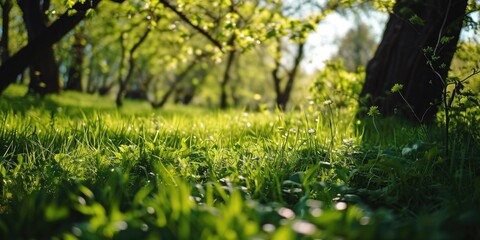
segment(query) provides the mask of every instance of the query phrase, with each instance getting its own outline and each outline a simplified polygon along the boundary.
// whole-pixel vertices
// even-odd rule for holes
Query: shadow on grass
[[[61,114],[76,118],[79,117],[91,116],[96,113],[100,112],[119,113],[143,113],[148,112],[151,110],[147,104],[140,104],[137,102],[127,101],[125,105],[121,110],[117,108],[113,100],[108,96],[90,95],[83,93],[67,91],[60,94],[51,94],[43,97],[27,94],[27,90],[26,86],[20,85],[11,85],[7,90],[0,95],[0,112],[10,112],[23,115],[30,111],[34,111],[48,113],[52,115]]]

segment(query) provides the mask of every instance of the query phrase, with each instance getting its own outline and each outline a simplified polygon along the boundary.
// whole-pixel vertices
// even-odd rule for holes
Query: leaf
[[[391,92],[394,93],[402,90],[403,89],[403,85],[401,84],[396,83],[391,89]]]
[[[75,0],[65,0],[64,3],[65,4],[67,8],[72,8],[76,2]]]
[[[378,106],[371,106],[367,114],[367,115],[372,117],[380,115],[380,113],[378,109]]]
[[[93,8],[89,8],[86,12],[85,16],[87,17],[91,17],[95,16],[96,12]]]
[[[68,12],[68,16],[72,16],[76,14],[77,14],[77,10],[73,9],[69,9]]]
[[[113,153],[117,159],[121,159],[119,160],[123,159],[123,155],[121,153],[117,152],[113,152]]]
[[[348,174],[348,169],[347,169],[344,167],[339,166],[335,166],[335,172],[338,178],[344,182],[347,183],[349,179]]]
[[[90,199],[93,199],[94,197],[94,195],[92,191],[85,186],[81,185],[78,188],[80,192],[81,192],[87,197]]]
[[[476,97],[472,97],[470,96],[469,95],[468,100],[473,103],[477,106],[480,107],[480,103],[478,99]]]
[[[303,181],[304,176],[304,172],[297,172],[295,173],[289,177],[289,181],[290,180],[301,185]]]
[[[133,202],[136,205],[142,205],[143,202],[148,196],[151,192],[152,191],[152,187],[148,186],[141,189],[135,194]]]
[[[273,29],[268,32],[267,33],[266,37],[269,38],[275,37],[277,34],[277,33],[276,29]]]
[[[455,38],[453,36],[449,37],[445,36],[441,38],[440,41],[442,44],[445,44],[449,42]]]
[[[2,165],[0,165],[0,173],[2,177],[6,177],[7,173],[6,168]]]
[[[154,150],[155,148],[155,146],[152,142],[146,141],[145,144],[148,150]]]
[[[62,161],[66,156],[66,154],[62,153],[58,153],[60,154],[56,154],[54,157],[54,160],[58,163],[62,162]]]
[[[315,25],[314,25],[311,23],[306,23],[302,26],[302,30],[305,31],[315,31]]]
[[[433,50],[433,47],[429,46],[425,48],[424,47],[423,51],[425,54],[429,54],[433,52],[434,48]]]
[[[231,22],[229,22],[224,26],[226,30],[227,29],[234,29],[235,28],[235,24]]]
[[[69,210],[67,207],[63,206],[64,207],[59,207],[55,205],[50,205],[46,208],[45,213],[45,218],[46,220],[51,222],[56,221],[67,218],[69,215]]]
[[[412,15],[409,19],[409,20],[413,25],[420,26],[424,26],[424,20],[416,14]]]
[[[149,27],[152,28],[158,27],[157,26],[157,22],[153,20],[151,20],[150,23]]]

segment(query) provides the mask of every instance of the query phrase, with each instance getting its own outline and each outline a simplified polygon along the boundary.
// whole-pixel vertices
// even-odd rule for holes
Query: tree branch
[[[4,91],[8,86],[16,80],[17,76],[23,72],[30,64],[42,54],[44,50],[49,48],[61,39],[80,22],[85,18],[87,10],[96,7],[101,0],[90,0],[92,1],[87,1],[83,4],[77,2],[72,9],[77,10],[72,14],[69,10],[63,14],[54,22],[42,32],[32,41],[31,41],[24,47],[15,54],[7,61],[0,66],[0,93]],[[121,2],[124,0],[111,0],[117,2]]]
[[[161,3],[166,7],[173,11],[179,17],[190,26],[200,33],[204,36],[211,42],[222,52],[224,52],[224,50],[222,44],[210,34],[199,26],[194,24],[193,23],[185,14],[180,11],[174,6],[167,1],[169,0],[160,0]]]

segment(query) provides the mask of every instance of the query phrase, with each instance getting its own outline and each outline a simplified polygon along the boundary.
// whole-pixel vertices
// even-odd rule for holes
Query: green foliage
[[[284,38],[303,43],[326,13],[309,14],[301,18],[288,15],[281,10],[294,7],[296,3],[286,3],[279,1],[261,3],[257,1],[212,1],[208,2],[190,0],[177,3],[167,3],[170,1],[145,1],[125,2],[120,5],[107,1],[95,10],[95,15],[87,19],[76,31],[82,33],[86,42],[83,69],[85,73],[84,84],[89,92],[113,90],[120,78],[124,78],[128,72],[129,59],[119,56],[128,56],[128,51],[135,44],[146,29],[151,29],[149,36],[133,55],[135,66],[132,73],[132,81],[127,88],[133,91],[141,92],[148,96],[150,102],[157,102],[169,93],[170,89],[175,90],[171,98],[179,98],[183,89],[193,89],[193,103],[211,106],[216,103],[221,89],[219,76],[224,76],[228,52],[235,51],[234,66],[230,71],[231,80],[228,84],[227,92],[235,106],[250,107],[253,101],[251,96],[260,94],[263,98],[262,105],[269,100],[271,105],[274,99],[272,95],[269,76],[263,73],[268,64],[264,63],[275,57],[273,51],[269,51],[275,44],[275,38]],[[72,54],[64,50],[72,48],[74,36],[73,33],[57,45],[62,67],[67,69],[72,60]],[[192,69],[182,80],[177,82],[178,76],[183,75],[186,69]],[[68,72],[62,72],[67,79]],[[186,67],[193,63],[193,68]]]
[[[478,130],[478,124],[480,120],[479,116],[480,110],[480,103],[479,105],[480,97],[479,92],[473,90],[469,88],[456,89],[452,89],[452,92],[456,91],[454,98],[450,98],[451,102],[449,106],[450,118],[450,123],[448,127],[449,132],[453,135],[456,136],[455,141],[466,141],[467,143],[471,141],[476,141],[472,139],[477,139],[480,134]],[[443,109],[438,115],[438,119],[445,119],[445,115],[448,112]]]
[[[359,22],[350,30],[346,34],[340,41],[337,52],[332,58],[332,60],[336,60],[341,59],[345,65],[345,69],[350,72],[356,72],[361,67],[366,67],[368,61],[372,58],[377,45],[376,41],[371,31],[371,27],[363,22]],[[356,18],[360,18],[360,16],[356,16]]]
[[[467,76],[472,73],[472,70],[476,70],[480,69],[480,66],[478,62],[478,58],[480,55],[480,46],[477,40],[471,39],[471,40],[459,43],[457,50],[452,61],[450,73],[452,77],[456,77],[461,78]],[[474,75],[465,81],[464,83],[466,87],[478,92],[480,91],[480,75]]]
[[[127,100],[123,109],[116,109],[111,98],[68,92],[60,96],[48,96],[43,99],[25,95],[26,88],[14,84],[0,97],[0,239],[32,238],[96,239],[100,238],[225,239],[388,239],[408,238],[421,239],[455,238],[474,239],[480,237],[478,228],[480,189],[478,154],[480,135],[478,131],[478,95],[465,89],[469,84],[453,77],[447,81],[453,84],[450,93],[458,94],[449,106],[455,113],[449,126],[454,134],[450,157],[443,154],[443,145],[438,143],[440,127],[418,128],[390,119],[377,119],[378,108],[372,107],[369,112],[375,132],[370,131],[369,119],[355,119],[357,96],[361,89],[365,71],[347,72],[341,62],[328,62],[311,87],[312,101],[309,107],[299,112],[281,113],[263,111],[259,102],[272,97],[262,83],[262,60],[253,50],[272,55],[272,39],[285,38],[302,43],[325,13],[302,20],[285,15],[283,1],[266,1],[259,5],[254,1],[187,1],[175,1],[177,9],[191,21],[191,26],[158,1],[134,1],[115,6],[107,0],[85,24],[88,56],[85,68],[93,91],[112,85],[118,77],[127,74],[117,54],[121,51],[119,37],[124,37],[127,48],[133,45],[145,29],[151,28],[153,37],[136,53],[138,86],[146,83],[153,96],[160,95],[189,62],[206,55],[208,60],[198,64],[188,76],[192,81],[182,82],[179,86],[202,85],[205,103],[218,86],[216,77],[222,73],[225,52],[236,50],[240,53],[236,86],[243,90],[230,89],[239,96],[254,99],[256,113],[246,113],[235,110],[223,112],[168,105],[161,111],[152,111],[147,103]],[[193,29],[200,28],[225,47],[219,47]],[[377,5],[390,11],[394,1],[373,1]],[[339,4],[352,5],[355,1],[328,1],[327,5],[333,9]],[[72,37],[56,46],[61,50],[72,44]],[[401,94],[402,85],[396,84],[390,91]],[[61,51],[60,58],[69,61],[69,51]],[[434,48],[425,51],[435,63]],[[472,52],[475,46],[465,45],[465,52]],[[64,8],[78,1],[64,1]],[[443,44],[451,40],[445,37],[438,41]]]
[[[475,227],[479,215],[478,164],[471,160],[479,147],[477,142],[457,142],[460,165],[450,165],[443,156],[441,147],[435,140],[439,130],[433,127],[426,136],[424,131],[395,121],[377,120],[383,143],[367,136],[367,127],[360,136],[352,128],[353,112],[337,111],[334,104],[325,102],[326,113],[313,108],[296,113],[245,113],[234,111],[220,113],[207,110],[188,108],[166,109],[154,112],[137,102],[126,101],[126,109],[117,110],[113,104],[94,109],[104,98],[68,92],[62,97],[49,96],[33,109],[23,96],[25,88],[13,84],[0,100],[1,119],[0,130],[0,234],[1,238],[62,238],[69,239],[114,238],[235,239],[294,239],[341,238],[358,239],[410,237],[423,239],[446,238],[474,238],[479,235]]]
[[[218,114],[211,111],[205,115],[189,109],[182,118],[181,111],[148,113],[135,103],[134,108],[117,111],[112,103],[96,110],[90,109],[106,99],[67,92],[66,98],[50,96],[35,108],[28,108],[28,102],[22,101],[24,88],[13,85],[1,101],[3,119],[0,132],[2,192],[0,230],[2,237],[21,236],[28,238],[43,236],[67,238],[104,238],[138,236],[189,239],[200,236],[207,238],[223,236],[234,239],[261,236],[267,238],[285,232],[293,236],[325,236],[319,229],[338,228],[318,219],[318,211],[325,211],[331,220],[343,225],[343,215],[328,207],[322,208],[316,201],[309,200],[311,195],[328,203],[341,190],[326,191],[325,187],[331,188],[339,185],[336,175],[330,175],[330,164],[319,167],[314,164],[317,158],[329,161],[323,153],[313,150],[317,143],[315,139],[327,137],[321,134],[322,125],[310,126],[311,117],[300,115],[286,115],[280,119],[275,115],[267,113],[250,114],[238,112]],[[358,213],[350,217],[355,225],[363,215]],[[74,102],[82,104],[82,112],[76,112]],[[23,231],[28,226],[32,226],[28,232]],[[82,96],[82,101],[74,99]]]
[[[423,27],[425,24],[423,19],[416,14],[414,14],[409,18],[409,22],[413,24],[414,25],[421,27]]]
[[[454,57],[452,67],[449,73],[449,77],[445,79],[441,79],[443,84],[442,102],[441,106],[443,111],[438,114],[443,120],[445,132],[445,148],[448,156],[450,145],[450,136],[454,135],[456,141],[469,141],[476,138],[478,134],[476,125],[478,120],[477,113],[480,108],[479,100],[480,98],[479,92],[474,90],[468,86],[470,81],[474,80],[480,72],[477,60],[479,53],[479,48],[478,43],[474,41],[460,43],[458,50]],[[452,39],[448,37],[442,37],[439,41],[441,43],[448,42]],[[433,72],[437,71],[432,62],[429,62]],[[433,51],[431,59],[435,61],[435,53]],[[444,68],[443,63],[437,68]],[[460,62],[461,66],[457,67]]]
[[[380,114],[379,109],[378,111],[378,106],[371,106],[367,114],[368,116],[372,117],[379,116]]]
[[[71,8],[78,2],[82,3],[86,1],[85,0],[81,1],[73,0],[65,0],[63,1],[65,5],[67,8]]]
[[[396,83],[392,88],[391,91],[391,93],[395,93],[401,91],[403,89],[403,85],[401,84]]]
[[[312,95],[312,99],[319,105],[326,100],[333,102],[338,109],[345,109],[353,112],[357,105],[356,97],[359,95],[365,75],[364,69],[359,67],[358,72],[349,72],[345,70],[343,63],[340,59],[336,61],[326,62],[325,68],[319,72],[317,77],[311,86],[310,90]]]
[[[470,124],[476,125],[476,117],[461,117],[469,112],[476,112],[479,106],[478,94],[470,89],[466,89],[465,85],[480,72],[478,65],[478,40],[474,38],[458,44],[458,50],[455,55],[451,64],[449,59],[443,59],[440,53],[441,49],[451,43],[457,37],[446,35],[447,26],[442,26],[435,44],[424,47],[422,50],[427,61],[426,62],[430,69],[437,77],[435,80],[441,82],[441,99],[430,102],[431,107],[435,108],[440,106],[441,110],[438,115],[438,119],[444,128],[444,140],[445,156],[450,158],[450,150],[451,146],[450,139],[453,135],[458,134],[455,139],[464,139],[465,133],[463,130],[452,126],[464,126],[470,129]],[[404,16],[409,17],[409,21],[414,25],[424,26],[424,21],[409,7],[403,7],[399,12]],[[413,108],[400,91],[403,86],[396,83],[391,90],[392,93],[398,93],[415,117],[419,124],[423,124],[424,117],[416,113]],[[467,13],[477,7],[475,2],[468,2]],[[452,66],[448,73],[448,78],[440,73],[450,66]],[[472,27],[471,19],[467,18],[466,25]],[[476,135],[476,133],[469,132],[467,138]]]

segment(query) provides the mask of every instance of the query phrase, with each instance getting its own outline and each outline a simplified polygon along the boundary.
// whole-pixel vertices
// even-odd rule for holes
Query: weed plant
[[[480,218],[480,180],[478,176],[478,138],[474,137],[470,142],[457,142],[451,152],[459,164],[448,164],[436,139],[442,133],[435,125],[426,131],[392,119],[376,119],[375,129],[365,120],[356,120],[353,111],[346,111],[332,102],[317,106],[311,105],[297,112],[246,112],[235,110],[222,112],[188,107],[168,106],[162,110],[152,111],[143,103],[127,101],[123,110],[117,110],[110,99],[68,92],[60,96],[49,96],[41,100],[23,96],[24,87],[12,86],[0,99],[0,239],[9,239],[291,239],[432,239],[479,238],[478,222]]]

